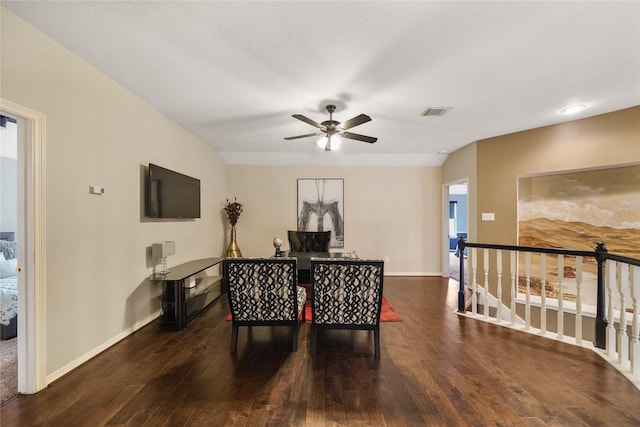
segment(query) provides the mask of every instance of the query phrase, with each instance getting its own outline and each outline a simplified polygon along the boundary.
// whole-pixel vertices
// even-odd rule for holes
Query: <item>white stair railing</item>
[[[564,255],[560,254],[557,260],[558,294],[558,303],[557,326],[557,339],[562,341],[564,338]]]
[[[582,256],[577,256],[576,259],[576,301],[575,324],[575,341],[577,345],[582,345],[582,296],[581,292],[582,286]]]
[[[471,272],[469,284],[460,283],[460,292],[470,289],[470,312],[466,308],[466,299],[462,298],[464,306],[457,309],[459,314],[573,344],[593,349],[610,362],[640,388],[640,260],[607,254],[606,249],[594,252],[486,244],[463,243],[461,254],[466,246]],[[594,305],[582,304],[586,298],[584,270],[585,257],[596,261],[604,268],[598,268],[598,285],[603,288],[594,293],[590,287],[590,296],[606,295],[605,301],[597,301],[598,311]],[[596,311],[606,313],[606,318],[596,317],[595,322],[595,342],[584,342],[583,321],[585,317],[595,317]],[[504,295],[503,278],[507,274],[510,278],[510,295],[507,307],[503,301]],[[573,337],[565,322],[565,318],[574,320]],[[532,274],[532,259],[537,262],[539,277]],[[507,272],[503,263],[504,254],[509,261]],[[555,323],[547,323],[552,312],[555,316]],[[479,274],[483,279],[482,286],[477,281]],[[524,314],[524,320],[517,315],[518,310]],[[478,264],[482,264],[482,271],[478,271]],[[555,261],[558,266],[549,269]],[[524,272],[518,278],[518,269]],[[598,325],[605,325],[599,332]],[[602,342],[597,341],[599,336],[603,337]],[[531,313],[535,306],[536,316]]]
[[[640,267],[634,265],[632,269],[631,290],[631,294],[633,311],[632,324],[632,334],[630,350],[630,369],[633,375],[640,376],[640,312]]]

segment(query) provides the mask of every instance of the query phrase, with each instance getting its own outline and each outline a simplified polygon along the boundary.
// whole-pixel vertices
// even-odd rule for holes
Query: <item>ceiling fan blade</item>
[[[362,114],[359,115],[349,120],[348,120],[341,124],[342,129],[348,129],[370,121],[371,121],[371,119],[368,115]]]
[[[352,133],[348,132],[345,132],[340,135],[345,138],[350,139],[356,140],[369,143],[374,143],[376,142],[378,138],[357,134]]]
[[[308,118],[305,116],[299,114],[295,114],[291,116],[306,123],[319,129],[322,128],[322,125],[313,120]]]
[[[288,140],[293,140],[298,139],[305,138],[309,137],[322,135],[322,133],[321,132],[317,132],[315,133],[307,134],[289,137],[286,137],[283,139]]]

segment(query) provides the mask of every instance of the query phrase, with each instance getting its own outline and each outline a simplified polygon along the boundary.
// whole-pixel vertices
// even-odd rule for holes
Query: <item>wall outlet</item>
[[[388,257],[387,255],[384,259],[385,264],[386,263],[389,263],[390,261],[389,255]]]

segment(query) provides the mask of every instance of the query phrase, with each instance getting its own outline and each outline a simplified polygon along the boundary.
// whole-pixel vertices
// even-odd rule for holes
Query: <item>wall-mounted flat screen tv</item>
[[[201,214],[200,191],[200,180],[150,163],[148,170],[147,195],[147,217],[154,218],[200,218]]]

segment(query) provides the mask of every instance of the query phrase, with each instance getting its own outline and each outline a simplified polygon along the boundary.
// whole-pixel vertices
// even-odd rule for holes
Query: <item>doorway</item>
[[[447,237],[443,250],[444,256],[443,270],[444,276],[460,281],[460,261],[465,259],[465,254],[459,252],[457,243],[459,238],[462,237],[466,240],[468,237],[468,184],[465,179],[464,181],[457,182],[445,185],[444,192],[446,200],[446,232],[444,233]]]
[[[18,392],[18,339],[17,335],[18,299],[18,279],[17,275],[18,257],[17,248],[19,243],[17,239],[18,223],[18,210],[17,206],[18,188],[18,127],[17,120],[11,116],[0,115],[0,304],[2,308],[0,315],[0,388],[0,402],[4,403],[15,397]]]
[[[16,210],[15,239],[17,243],[17,263],[16,267],[17,287],[17,380],[19,393],[28,394],[35,393],[47,386],[46,369],[46,338],[45,273],[46,269],[45,244],[45,169],[44,134],[45,116],[39,113],[4,99],[0,99],[0,114],[16,121],[17,145],[15,156],[17,190],[15,194]]]

